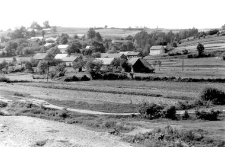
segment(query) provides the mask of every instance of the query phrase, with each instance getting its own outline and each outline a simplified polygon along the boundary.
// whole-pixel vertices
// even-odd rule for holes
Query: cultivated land
[[[225,119],[224,114],[220,114],[218,121],[211,121],[195,119],[183,120],[157,119],[151,120],[145,119],[135,115],[127,116],[95,115],[82,113],[68,112],[66,108],[71,108],[83,110],[98,111],[108,113],[138,113],[143,103],[149,103],[153,102],[157,104],[176,105],[180,102],[188,101],[191,102],[198,100],[202,91],[206,87],[213,87],[225,91],[225,83],[201,82],[185,82],[163,81],[146,81],[124,80],[115,80],[111,81],[105,80],[96,80],[77,82],[65,82],[53,80],[46,81],[46,79],[33,79],[31,74],[21,73],[4,75],[11,80],[26,80],[31,82],[5,83],[0,83],[0,98],[4,99],[12,100],[6,107],[0,108],[2,115],[9,114],[14,116],[0,116],[0,139],[0,145],[12,147],[18,142],[20,146],[39,146],[41,145],[50,147],[79,146],[138,146],[149,145],[140,141],[143,136],[140,133],[150,132],[158,128],[163,128],[169,125],[185,131],[190,130],[204,135],[204,139],[196,144],[197,147],[210,146],[215,147],[214,141],[225,141]],[[182,56],[155,57],[146,59],[151,63],[155,60],[161,60],[163,65],[159,68],[157,64],[155,74],[143,74],[135,73],[134,76],[174,77],[189,78],[202,78],[206,79],[221,78],[225,78],[225,63],[219,58],[204,58],[184,59],[184,68],[182,71]],[[205,38],[181,43],[174,51],[181,51],[185,49],[192,53],[196,53],[196,44],[201,41],[205,46],[205,52],[225,51],[224,36],[214,37]],[[121,29],[102,29],[97,31],[101,33],[105,37],[122,37],[138,33],[135,31],[129,31]],[[45,109],[43,105],[38,106],[30,104],[31,99],[43,100],[66,109],[60,110]],[[87,33],[87,29],[62,28],[58,28],[58,33],[67,33],[70,35]],[[225,105],[210,105],[199,108],[206,110],[212,108],[221,110],[225,110]],[[107,133],[115,128],[119,128],[119,135],[116,137]],[[70,67],[70,75],[75,75],[79,76],[88,73],[73,73]],[[0,58],[0,61],[5,60],[11,62],[12,58]],[[16,60],[25,60],[29,57],[20,57]],[[27,116],[37,117],[43,119],[32,118]],[[197,108],[191,108],[192,111]]]

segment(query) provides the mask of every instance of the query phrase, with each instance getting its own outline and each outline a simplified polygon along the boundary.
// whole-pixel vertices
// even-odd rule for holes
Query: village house
[[[69,45],[58,45],[58,49],[59,49],[61,53],[67,53],[67,48],[68,50]]]
[[[55,54],[57,55],[53,58],[58,59],[60,59],[61,60],[69,55],[67,54]]]
[[[76,61],[82,60],[82,56],[66,56],[68,57],[64,57],[61,59],[66,65],[67,66],[71,67],[73,64],[73,62],[78,62]]]
[[[128,62],[132,67],[132,72],[141,73],[152,73],[154,72],[154,68],[144,59],[140,58],[130,58],[132,59],[128,60]]]
[[[41,30],[43,31],[47,34],[51,34],[53,30],[52,28],[46,28]]]
[[[154,56],[155,55],[159,55],[165,53],[165,48],[162,46],[153,46],[150,48],[150,52],[149,55]]]
[[[49,37],[44,40],[47,42],[56,42],[58,38],[50,37]]]
[[[129,52],[125,55],[129,58],[127,59],[134,58],[141,57],[141,53],[139,52],[129,51],[131,52]]]
[[[42,60],[46,58],[48,54],[46,53],[36,53],[33,57],[34,60],[38,61]]]
[[[99,61],[103,63],[102,64],[106,66],[111,64],[112,62],[115,58],[95,58],[95,61]]]
[[[34,41],[45,39],[42,37],[41,36],[37,37],[32,37],[29,39],[27,40]]]
[[[110,54],[108,53],[101,53],[101,58],[120,58],[127,59],[127,56],[123,54],[117,53]]]

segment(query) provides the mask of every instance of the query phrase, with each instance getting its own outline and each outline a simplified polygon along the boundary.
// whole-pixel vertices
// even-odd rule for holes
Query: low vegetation
[[[124,137],[124,140],[134,143],[138,143],[143,145],[146,147],[169,147],[167,146],[174,147],[180,147],[195,146],[199,147],[202,146],[209,147],[213,146],[222,147],[225,143],[224,141],[220,140],[211,139],[204,136],[204,134],[208,133],[200,129],[196,130],[191,130],[177,129],[171,126],[168,126],[164,128],[158,128],[150,132],[145,133],[141,134],[136,134],[138,135],[132,136]]]
[[[221,105],[225,104],[225,92],[224,92],[221,90],[215,88],[209,87],[207,88],[206,88],[202,91],[201,96],[200,95],[201,100],[206,101],[210,101],[214,104],[218,104]]]

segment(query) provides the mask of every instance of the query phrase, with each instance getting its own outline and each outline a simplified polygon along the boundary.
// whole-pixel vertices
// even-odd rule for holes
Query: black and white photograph
[[[225,6],[225,0],[0,0],[0,137],[0,147],[225,147]]]

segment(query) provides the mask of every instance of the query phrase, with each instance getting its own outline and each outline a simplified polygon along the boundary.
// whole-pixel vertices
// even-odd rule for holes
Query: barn
[[[144,59],[140,58],[131,58],[128,62],[132,67],[132,71],[138,73],[152,73],[154,72],[154,68]]]
[[[150,49],[150,53],[148,54],[154,56],[155,55],[159,55],[165,53],[165,48],[162,46],[152,46]]]

